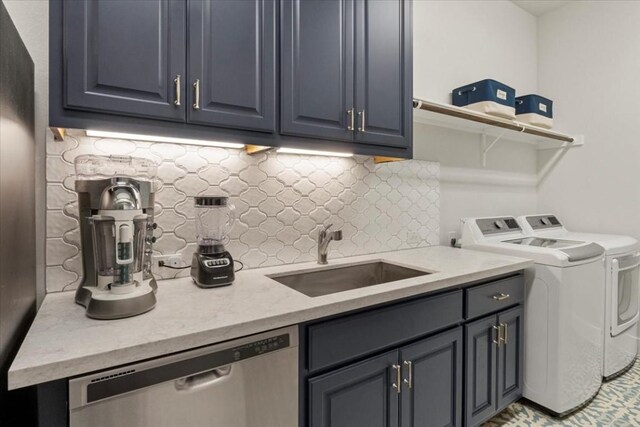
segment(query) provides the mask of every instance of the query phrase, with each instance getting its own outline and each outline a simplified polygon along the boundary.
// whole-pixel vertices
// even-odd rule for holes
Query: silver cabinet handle
[[[355,121],[354,112],[354,108],[350,108],[352,109],[347,110],[348,120],[347,130],[350,131],[354,131],[355,129],[355,124],[354,119]]]
[[[365,111],[364,109],[360,112],[358,112],[360,126],[358,129],[358,131],[362,132],[366,132],[365,125]]]
[[[395,364],[391,366],[396,372],[395,378],[395,382],[391,385],[396,391],[399,395],[401,392],[401,366],[396,364]]]
[[[499,294],[493,295],[492,298],[497,301],[502,301],[507,299],[510,298],[510,294],[500,293]]]
[[[492,332],[492,342],[498,346],[499,347],[501,343],[502,337],[501,330],[502,329],[497,326],[493,325],[495,326],[492,326],[492,330],[496,333],[494,335]],[[497,339],[496,337],[497,335]]]
[[[413,366],[411,361],[404,361],[404,365],[407,367],[408,373],[408,378],[403,381],[404,383],[408,385],[409,389],[411,389],[413,385]]]
[[[501,323],[500,325],[502,329],[502,338],[501,338],[504,345],[508,344],[508,325],[504,323]]]
[[[200,80],[198,79],[197,78],[193,84],[194,92],[194,98],[195,102],[193,104],[193,109],[198,110],[200,109]]]
[[[176,106],[180,106],[181,104],[181,75],[177,74],[174,80],[175,88],[175,96],[174,105]]]

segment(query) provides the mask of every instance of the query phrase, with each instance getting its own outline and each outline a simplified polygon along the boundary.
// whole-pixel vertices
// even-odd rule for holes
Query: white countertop
[[[330,260],[327,266],[307,263],[255,269],[239,272],[233,285],[221,288],[201,289],[195,286],[190,278],[159,281],[156,308],[145,314],[125,319],[105,321],[87,318],[84,308],[74,303],[74,291],[47,295],[8,373],[9,390],[78,375],[219,342],[411,296],[428,293],[520,270],[534,265],[529,260],[474,251],[437,246]],[[312,298],[289,288],[265,276],[271,274],[308,269],[326,268],[378,259],[434,272],[429,275]]]

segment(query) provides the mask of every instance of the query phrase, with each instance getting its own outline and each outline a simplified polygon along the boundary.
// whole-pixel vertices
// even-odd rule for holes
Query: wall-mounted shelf
[[[570,148],[583,145],[585,139],[581,136],[573,136],[539,127],[526,124],[513,120],[505,119],[442,103],[413,98],[414,113],[413,117],[416,122],[478,134],[482,136],[483,164],[486,164],[486,155],[500,139],[535,144],[539,150],[548,149]]]

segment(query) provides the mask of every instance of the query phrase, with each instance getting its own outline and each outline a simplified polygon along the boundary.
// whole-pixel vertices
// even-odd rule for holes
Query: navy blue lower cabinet
[[[401,395],[401,427],[433,427],[462,426],[463,369],[463,335],[462,326],[404,347],[399,351],[403,370],[403,389]]]
[[[300,427],[443,427],[478,426],[522,396],[523,364],[523,275],[517,274],[462,286],[444,293],[413,298],[320,320],[301,325]],[[511,297],[497,300],[493,296],[503,294]]]
[[[460,426],[462,418],[463,362],[463,333],[461,326],[364,361],[356,363],[309,380],[309,422],[311,427],[388,427],[392,426],[413,427],[435,427]]]
[[[511,403],[517,400],[522,396],[523,380],[524,324],[524,310],[522,306],[518,306],[510,310],[503,312],[498,315],[498,322],[502,327],[503,336],[502,339],[502,344],[498,352],[497,391],[497,400],[498,412],[505,408]]]
[[[310,380],[309,385],[310,412],[309,425],[313,427],[398,427],[399,400],[398,395],[399,379],[398,351],[394,350],[363,362],[340,369]]]
[[[466,355],[465,360],[466,384],[466,392],[465,425],[470,426],[478,425],[493,415],[496,410],[496,372],[498,328],[496,316],[491,316],[471,323],[465,326]]]
[[[511,309],[481,319],[465,325],[465,340],[466,344],[465,357],[466,387],[465,426],[477,426],[502,410],[522,396],[523,368],[523,307],[519,305]]]

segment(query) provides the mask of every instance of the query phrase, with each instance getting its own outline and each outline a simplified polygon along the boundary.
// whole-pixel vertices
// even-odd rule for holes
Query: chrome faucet
[[[330,224],[322,229],[319,234],[318,239],[318,264],[327,264],[328,244],[329,246],[330,241],[334,240],[338,241],[342,240],[342,230],[329,231],[333,224]]]

